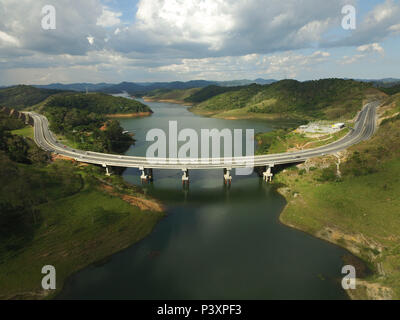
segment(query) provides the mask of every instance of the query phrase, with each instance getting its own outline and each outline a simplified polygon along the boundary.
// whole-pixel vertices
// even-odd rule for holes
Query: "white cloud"
[[[104,27],[111,27],[117,25],[121,23],[120,17],[122,16],[122,13],[118,12],[114,12],[109,9],[110,8],[104,7],[103,6],[101,15],[97,20],[96,25]]]
[[[88,43],[91,45],[93,45],[95,40],[94,37],[90,36],[87,36]]]
[[[4,45],[5,46],[19,46],[20,44],[19,40],[16,38],[0,30],[0,46]]]
[[[225,80],[231,78],[251,78],[255,76],[284,78],[289,77],[294,78],[300,72],[318,64],[327,61],[330,56],[330,52],[317,51],[309,55],[297,54],[290,52],[286,52],[281,54],[267,55],[252,54],[243,56],[233,57],[203,58],[205,59],[184,59],[179,63],[153,68],[150,70],[153,72],[166,72],[174,74],[189,75],[195,74],[198,77],[205,77],[209,79],[220,80]]]
[[[371,44],[363,45],[358,47],[357,50],[357,51],[362,52],[376,52],[382,55],[384,55],[385,52],[383,48],[377,43],[373,43]]]
[[[164,40],[168,43],[175,41],[185,41],[205,43],[209,45],[211,49],[219,49],[224,36],[224,34],[232,30],[235,24],[233,13],[236,4],[226,0],[141,0],[138,5],[138,11],[136,16],[138,20],[138,27],[142,30],[153,32],[164,35],[168,32],[168,37]]]

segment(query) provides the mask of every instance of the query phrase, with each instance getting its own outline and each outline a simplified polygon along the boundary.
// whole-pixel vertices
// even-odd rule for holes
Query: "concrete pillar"
[[[188,186],[190,182],[189,177],[189,170],[187,169],[182,169],[183,173],[182,180],[182,184],[183,186],[187,185]]]
[[[106,168],[106,176],[111,176],[111,171],[108,166],[104,167]]]
[[[230,171],[232,170],[231,168],[227,168],[225,169],[224,170],[224,183],[227,184],[231,185],[232,181],[232,176],[230,175]]]
[[[275,166],[272,164],[268,165],[267,164],[266,170],[263,174],[263,179],[267,182],[272,182],[273,175],[272,170],[272,168]]]
[[[148,182],[149,180],[149,178],[147,170],[143,167],[139,168],[139,171],[140,169],[142,173],[140,178],[142,183],[144,182]]]

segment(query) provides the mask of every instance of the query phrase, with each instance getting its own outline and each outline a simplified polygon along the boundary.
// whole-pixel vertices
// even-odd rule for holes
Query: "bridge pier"
[[[103,164],[103,166],[106,170],[106,176],[111,176],[111,169],[105,164]]]
[[[189,170],[187,169],[182,169],[183,173],[182,180],[182,185],[184,186],[186,186],[184,185],[189,186],[190,181],[189,178]]]
[[[227,184],[231,185],[232,181],[232,176],[230,175],[230,171],[232,170],[231,168],[228,168],[224,169],[224,182],[226,186]]]
[[[146,183],[153,181],[153,169],[147,169],[142,167],[138,169],[142,171],[141,177],[140,177],[142,182],[148,182]]]
[[[272,169],[274,166],[274,164],[269,164],[271,165],[267,165],[266,170],[263,174],[263,177],[264,181],[268,182],[272,182],[273,175],[272,170]]]

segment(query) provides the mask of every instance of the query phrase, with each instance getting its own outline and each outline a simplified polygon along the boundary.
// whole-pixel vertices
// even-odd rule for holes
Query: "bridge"
[[[182,179],[183,184],[189,184],[189,170],[216,169],[224,170],[224,175],[225,183],[231,183],[232,179],[230,173],[232,169],[255,167],[265,167],[264,180],[271,181],[273,175],[272,168],[278,165],[304,162],[308,159],[334,154],[371,137],[374,133],[376,128],[376,108],[381,104],[377,100],[366,104],[359,113],[354,126],[346,136],[330,144],[322,146],[317,148],[293,152],[246,157],[196,159],[152,158],[109,154],[78,150],[69,147],[62,144],[57,140],[49,129],[49,123],[45,116],[32,112],[24,113],[30,118],[29,121],[34,123],[34,136],[36,144],[45,151],[52,152],[67,157],[72,158],[79,162],[91,164],[100,165],[105,168],[108,175],[110,174],[110,168],[115,167],[136,168],[142,171],[141,179],[147,181],[153,178],[153,169],[165,169],[182,170],[183,174]]]

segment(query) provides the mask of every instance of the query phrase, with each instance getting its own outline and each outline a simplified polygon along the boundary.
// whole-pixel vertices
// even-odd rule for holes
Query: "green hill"
[[[116,97],[101,93],[96,93],[84,94],[78,93],[80,94],[70,94],[56,95],[48,100],[45,105],[47,107],[60,107],[70,109],[77,109],[104,115],[109,114],[126,114],[148,112],[152,113],[152,110],[147,106],[135,100],[128,99],[121,97]]]
[[[47,98],[55,94],[60,93],[65,91],[55,90],[41,89],[30,86],[20,85],[3,89],[0,90],[0,106],[5,106],[10,108],[21,109],[31,106],[35,105],[43,101]]]
[[[398,85],[395,85],[391,87],[379,87],[379,91],[380,90],[386,93],[386,94],[393,95],[397,93],[400,93],[400,84],[396,84]]]
[[[349,118],[354,116],[360,108],[363,101],[369,93],[378,92],[371,84],[351,80],[333,79],[324,79],[324,80],[301,82],[294,80],[284,80],[268,85],[263,86],[254,84],[253,85],[236,88],[232,91],[219,94],[195,106],[192,111],[199,113],[204,113],[219,117],[242,116],[247,116],[252,115],[255,117],[266,115],[270,116],[277,115],[282,118],[309,118],[330,119]]]
[[[242,87],[235,86],[237,87],[223,87],[215,85],[210,85],[198,91],[185,99],[186,102],[196,103],[200,103],[210,99],[216,96],[227,92],[236,91],[240,89]]]
[[[146,95],[146,98],[150,98],[152,100],[167,100],[183,102],[184,101],[189,97],[196,94],[201,89],[197,88],[193,88],[191,89],[180,89],[174,90],[162,89],[158,89],[153,91]]]

